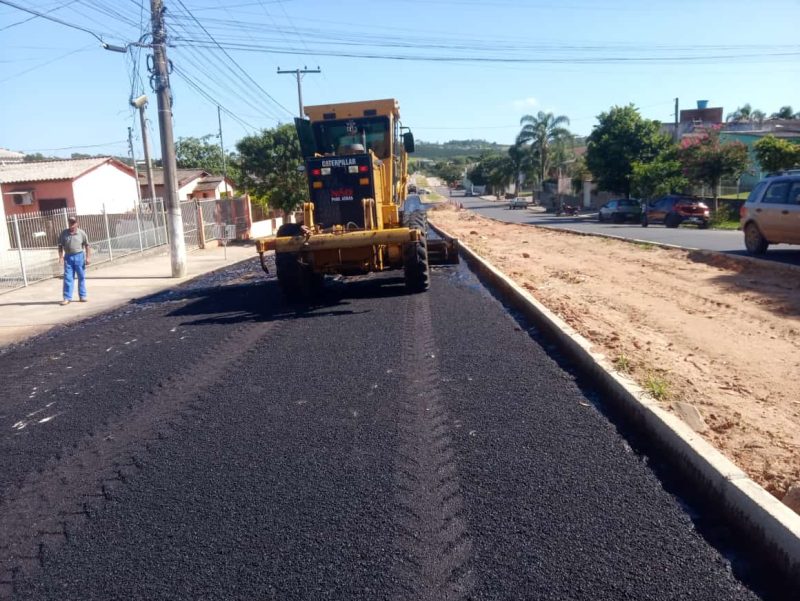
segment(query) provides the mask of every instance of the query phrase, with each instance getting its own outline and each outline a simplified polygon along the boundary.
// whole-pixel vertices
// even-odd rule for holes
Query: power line
[[[58,151],[69,150],[93,148],[98,148],[112,146],[123,143],[127,143],[127,139],[121,140],[98,144],[86,145],[72,146],[56,148],[31,149],[21,151],[25,153]]]
[[[685,55],[668,57],[648,56],[625,57],[621,56],[565,57],[542,57],[538,58],[491,56],[441,56],[362,53],[325,50],[325,55],[347,58],[352,58],[417,62],[490,64],[495,63],[520,64],[640,64],[675,63],[690,61],[697,63],[724,61],[752,58],[758,59],[769,58],[784,58],[800,56],[800,52],[782,52],[753,54]],[[288,49],[272,46],[249,45],[240,43],[227,43],[226,48],[248,52],[309,56],[315,53],[298,49]],[[178,39],[189,47],[202,48],[210,46],[203,40],[187,39]]]
[[[291,116],[293,113],[274,98],[254,79],[242,68],[239,64],[208,31],[198,19],[189,11],[181,0],[177,0],[177,1],[186,13],[192,18],[208,37],[225,55],[237,68],[244,75],[273,102]]]
[[[4,27],[0,28],[0,32],[16,26],[23,24],[32,20],[39,17],[35,15],[28,18],[8,25]],[[51,13],[66,7],[80,0],[70,0],[66,2],[49,10],[45,11],[45,15]]]
[[[259,129],[248,123],[222,104],[205,90],[202,85],[195,81],[192,77],[187,74],[179,67],[174,67],[174,72],[204,98],[212,104],[221,108],[225,113],[236,121],[246,129],[253,131]]]
[[[0,4],[6,5],[36,16],[62,25],[70,28],[90,34],[102,43],[105,43],[100,34],[81,26],[70,23],[44,13],[18,5],[8,0],[0,0]]]

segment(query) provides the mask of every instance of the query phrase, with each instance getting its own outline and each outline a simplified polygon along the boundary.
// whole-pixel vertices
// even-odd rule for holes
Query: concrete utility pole
[[[134,153],[132,128],[128,126],[128,134],[129,152],[132,162],[133,169],[136,180],[137,192],[137,199],[139,206],[141,203],[141,188],[139,184],[139,176],[138,169],[136,163],[135,153]],[[137,205],[137,212],[139,208]]]
[[[221,114],[221,108],[218,104],[218,114],[219,132],[220,146],[222,154],[223,182],[224,181],[225,196],[228,197],[229,193],[227,181],[227,176],[226,159],[224,146],[223,139],[222,129]]]
[[[187,271],[186,264],[186,250],[182,218],[178,198],[177,170],[171,106],[172,102],[166,52],[166,34],[163,16],[163,0],[151,0],[151,13],[154,57],[151,84],[157,95],[160,134],[164,177],[164,199],[167,216],[172,273],[172,277],[184,277]]]
[[[679,123],[679,99],[675,97],[675,107],[674,122],[675,124],[674,139],[676,143],[680,140]]]
[[[298,96],[299,110],[299,117],[303,119],[303,106],[301,82],[303,74],[312,73],[321,73],[320,68],[310,70],[305,67],[303,69],[287,70],[282,70],[278,67],[277,74],[295,74],[297,81]]]
[[[148,98],[144,95],[130,101],[132,106],[138,108],[139,112],[142,136],[143,151],[148,185],[148,191],[151,202],[155,202],[156,195],[155,190],[150,152],[149,138],[147,128],[145,110]]]

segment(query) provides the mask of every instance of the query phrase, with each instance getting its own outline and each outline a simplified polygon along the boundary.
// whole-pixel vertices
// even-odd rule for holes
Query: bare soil
[[[432,222],[463,241],[530,292],[536,298],[570,324],[615,364],[672,411],[678,402],[692,404],[700,413],[705,424],[689,424],[776,497],[782,499],[790,486],[800,481],[800,275],[781,265],[751,265],[722,256],[710,259],[697,253],[495,221],[442,204],[429,214]]]

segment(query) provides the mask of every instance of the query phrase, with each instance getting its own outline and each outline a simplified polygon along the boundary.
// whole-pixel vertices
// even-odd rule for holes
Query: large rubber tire
[[[428,247],[424,239],[413,243],[406,244],[403,249],[404,254],[403,261],[405,281],[405,285],[408,292],[413,293],[419,293],[428,290],[430,283],[430,277],[427,248]]]
[[[755,223],[748,223],[745,227],[744,232],[745,244],[748,254],[755,255],[760,255],[765,253],[770,243],[764,237]]]
[[[301,263],[299,253],[276,253],[275,257],[276,273],[279,285],[284,295],[291,301],[303,301],[311,299],[318,293],[323,281],[323,276],[314,273],[310,267]],[[277,236],[282,237],[302,235],[302,229],[300,224],[289,223],[279,227]]]
[[[670,213],[666,215],[664,222],[666,228],[678,228],[681,222],[681,218],[677,215],[673,213]]]
[[[403,214],[403,222],[404,226],[412,229],[416,229],[420,231],[423,237],[427,237],[427,231],[428,227],[427,220],[427,212],[419,210],[421,211],[415,211]]]

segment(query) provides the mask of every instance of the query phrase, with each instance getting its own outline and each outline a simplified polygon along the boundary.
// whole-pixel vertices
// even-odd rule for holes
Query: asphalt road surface
[[[747,552],[725,542],[729,534],[713,525],[713,510],[692,503],[659,474],[658,462],[627,442],[602,410],[602,399],[571,374],[552,348],[505,310],[463,266],[435,269],[429,294],[407,295],[397,274],[330,282],[319,305],[296,308],[283,303],[274,280],[263,276],[255,260],[4,351],[0,356],[5,385],[0,415],[0,598],[59,600],[165,599],[564,600],[727,599],[780,598],[780,588],[765,589]]]
[[[646,229],[637,223],[598,223],[596,211],[575,216],[564,215],[557,217],[552,213],[537,212],[527,209],[508,209],[508,202],[488,200],[481,198],[465,197],[458,190],[451,197],[446,187],[437,188],[437,192],[484,216],[511,223],[532,224],[587,233],[596,233],[677,246],[685,248],[708,250],[747,256],[742,232],[727,230],[702,230],[690,225],[674,228],[667,228],[662,225],[652,225]],[[770,246],[769,250],[761,258],[800,266],[800,246],[780,244]]]

